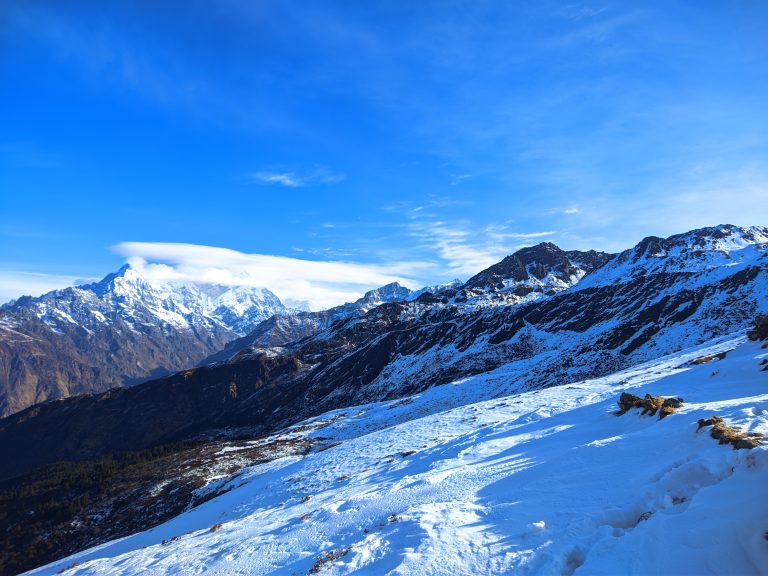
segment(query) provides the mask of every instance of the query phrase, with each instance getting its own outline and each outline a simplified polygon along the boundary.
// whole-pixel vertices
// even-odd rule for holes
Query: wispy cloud
[[[569,4],[560,12],[563,17],[570,20],[577,21],[592,18],[599,15],[604,12],[605,12],[606,8],[597,8],[584,4]]]
[[[466,279],[501,260],[519,249],[559,235],[551,229],[523,230],[511,220],[486,224],[480,224],[458,216],[463,210],[450,210],[457,207],[472,206],[472,202],[462,199],[429,194],[422,202],[402,201],[381,206],[383,212],[401,214],[403,221],[392,225],[404,230],[406,236],[416,240],[409,248],[412,253],[417,253],[435,262],[436,266],[430,279],[430,283],[443,282],[452,278]]]
[[[54,290],[95,281],[95,278],[85,278],[76,276],[39,273],[10,269],[0,269],[0,304],[24,295],[37,296]]]
[[[581,214],[583,210],[580,206],[570,205],[565,207],[561,206],[547,209],[544,212],[545,215],[574,215]]]
[[[440,260],[446,275],[465,279],[494,264],[523,246],[530,245],[539,239],[554,235],[552,231],[530,232],[518,232],[509,229],[508,225],[492,225],[478,229],[470,226],[429,219],[414,219],[409,226],[409,235],[417,239],[421,247],[431,252]]]
[[[343,174],[334,172],[324,167],[320,167],[305,172],[291,171],[259,171],[254,173],[249,176],[253,182],[265,185],[277,185],[285,187],[294,188],[321,185],[328,185],[342,183],[347,177]]]
[[[639,16],[633,13],[612,14],[603,9],[595,10],[585,6],[568,13],[562,13],[563,17],[574,24],[573,28],[568,32],[550,40],[546,44],[549,48],[566,49],[584,43],[600,44],[611,40],[621,28],[625,27],[634,22]]]
[[[472,178],[472,174],[450,174],[450,185],[458,185],[463,181],[468,180]]]
[[[429,210],[429,215],[434,215],[434,211],[444,208],[462,206],[470,206],[474,203],[464,198],[458,198],[433,194],[427,194],[425,199],[419,202],[411,201],[399,201],[381,206],[381,211],[389,213],[417,213],[422,212],[419,217],[426,217],[425,210]]]
[[[245,253],[225,248],[191,244],[147,242],[124,242],[112,247],[115,252],[125,257],[127,262],[150,280],[213,283],[267,288],[286,301],[308,301],[312,309],[321,309],[357,299],[366,290],[396,281],[413,288],[420,286],[420,282],[414,279],[422,276],[435,265],[428,262],[400,261],[385,264],[338,261],[315,261],[279,256]]]
[[[266,184],[277,184],[288,187],[299,187],[304,185],[303,181],[294,173],[288,172],[277,173],[275,172],[257,172],[251,176],[253,180]]]
[[[530,240],[539,239],[552,236],[557,233],[553,231],[546,231],[525,233],[510,231],[509,229],[509,225],[490,225],[485,227],[484,231],[487,236],[497,241],[514,240]]]

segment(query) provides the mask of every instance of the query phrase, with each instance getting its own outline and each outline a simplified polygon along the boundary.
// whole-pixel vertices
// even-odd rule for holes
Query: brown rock
[[[708,419],[699,419],[697,433],[703,426],[712,426],[710,433],[711,437],[718,440],[720,444],[730,444],[736,449],[750,449],[762,445],[763,434],[759,433],[746,433],[735,427],[727,426],[722,418],[715,415]]]
[[[647,393],[643,399],[627,392],[623,393],[618,401],[619,407],[618,415],[622,415],[632,408],[637,408],[642,409],[641,415],[649,414],[653,416],[659,413],[659,420],[673,413],[683,405],[683,398],[665,398],[660,396],[654,397]]]

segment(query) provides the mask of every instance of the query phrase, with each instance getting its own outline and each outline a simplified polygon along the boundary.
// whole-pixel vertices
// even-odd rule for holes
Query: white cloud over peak
[[[181,243],[137,242],[124,242],[112,247],[115,252],[125,257],[129,264],[150,281],[179,281],[260,287],[269,289],[287,302],[308,301],[312,310],[323,309],[359,298],[365,291],[392,282],[398,282],[412,288],[420,287],[420,282],[414,279],[423,275],[435,265],[427,262],[394,262],[389,264],[359,263],[340,261],[316,261],[260,254],[251,254],[225,248]]]

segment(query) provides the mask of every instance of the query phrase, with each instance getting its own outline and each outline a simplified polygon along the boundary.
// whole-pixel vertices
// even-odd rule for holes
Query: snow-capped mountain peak
[[[703,228],[665,238],[650,236],[643,239],[632,251],[632,260],[636,261],[644,257],[653,258],[661,258],[677,250],[689,253],[704,252],[719,252],[725,254],[745,248],[749,246],[768,242],[768,228],[754,226],[750,227],[742,227],[727,224]]]
[[[326,330],[339,320],[352,320],[383,304],[404,301],[411,298],[415,292],[395,282],[367,292],[358,300],[325,310],[313,312],[307,311],[297,311],[293,314],[277,314],[261,322],[248,334],[227,344],[223,349],[205,359],[203,365],[242,356],[246,352],[258,347],[273,346],[282,346]]]
[[[38,316],[49,315],[50,308],[67,308],[67,315],[75,319],[78,324],[89,325],[91,318],[78,319],[70,311],[76,301],[86,301],[99,313],[94,317],[99,321],[108,321],[111,312],[130,319],[147,314],[161,323],[166,323],[180,329],[189,329],[214,323],[239,335],[245,333],[257,323],[277,313],[289,313],[278,297],[265,288],[171,281],[148,279],[129,264],[97,282],[77,287],[54,291],[29,302],[38,308]]]
[[[613,255],[605,253],[593,251],[564,251],[551,242],[546,242],[523,248],[469,279],[462,287],[454,300],[461,303],[484,305],[488,303],[518,304],[561,292],[577,284],[588,274],[604,265]]]
[[[363,297],[359,299],[356,303],[361,309],[367,310],[375,307],[383,303],[401,301],[408,298],[412,291],[396,282],[392,282],[379,288],[366,292]]]
[[[0,308],[0,415],[15,412],[31,404],[80,393],[102,391],[112,387],[130,384],[192,366],[273,315],[291,313],[271,291],[261,288],[150,280],[127,264],[116,272],[95,283],[53,291],[38,297],[23,297]]]

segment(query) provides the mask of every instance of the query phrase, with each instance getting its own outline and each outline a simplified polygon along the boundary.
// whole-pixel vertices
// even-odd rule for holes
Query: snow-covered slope
[[[623,282],[660,273],[671,274],[680,273],[700,276],[706,281],[732,274],[737,270],[756,265],[765,265],[768,260],[768,227],[739,227],[728,224],[699,229],[667,238],[647,237],[636,246],[612,259],[596,273],[579,283],[579,290]]]
[[[283,432],[282,436],[309,435],[325,443],[306,457],[288,457],[243,470],[227,481],[230,491],[151,530],[88,550],[32,572],[36,574],[222,574],[577,574],[768,574],[768,449],[737,450],[697,430],[697,420],[715,414],[746,431],[768,433],[768,349],[736,335],[604,377],[492,400],[476,401],[514,376],[503,366],[491,372],[430,389],[417,396],[330,412]],[[621,392],[683,397],[683,408],[662,420],[632,410],[622,416],[614,415]]]
[[[89,392],[95,392],[161,375],[191,366],[276,313],[289,314],[278,298],[266,289],[203,284],[148,281],[134,269],[126,266],[96,283],[54,291],[37,298],[24,297],[0,307],[0,415],[9,414],[45,400]]]
[[[315,368],[306,401],[310,406],[329,405],[346,395],[353,405],[422,390],[430,385],[490,370],[503,364],[519,368],[514,386],[538,388],[616,371],[737,330],[744,330],[758,313],[768,312],[768,245],[756,230],[723,226],[690,232],[661,241],[672,247],[691,237],[698,239],[698,250],[680,255],[672,249],[652,260],[653,269],[645,258],[632,258],[643,251],[644,240],[638,246],[612,258],[566,290],[533,293],[527,301],[498,299],[498,305],[487,305],[489,300],[458,302],[456,298],[420,298],[412,302],[372,310],[365,318],[348,322],[314,338],[346,350],[347,357]],[[550,269],[570,270],[570,259],[545,244],[539,247],[557,256]],[[708,265],[682,267],[687,257],[708,261]],[[723,230],[741,238],[721,243]]]

